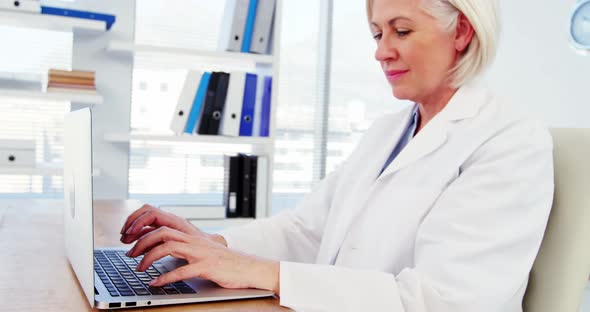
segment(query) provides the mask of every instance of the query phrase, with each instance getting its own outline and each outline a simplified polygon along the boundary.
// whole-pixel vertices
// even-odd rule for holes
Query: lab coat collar
[[[488,96],[486,88],[475,81],[470,81],[460,87],[445,107],[437,116],[441,119],[448,121],[458,121],[470,118],[475,117],[479,111],[481,106],[485,101]]]
[[[449,128],[452,123],[471,118],[477,115],[481,105],[485,100],[486,94],[481,87],[474,82],[469,82],[458,89],[444,109],[433,118],[408,144],[377,179],[380,180],[431,153],[438,149],[446,142]]]
[[[317,263],[326,264],[335,264],[341,247],[353,223],[364,209],[366,201],[371,195],[372,190],[379,185],[379,181],[440,148],[447,141],[448,131],[453,123],[476,116],[481,106],[485,101],[485,96],[478,87],[468,84],[460,88],[442,111],[433,118],[408,144],[379,177],[379,172],[399,139],[413,116],[414,107],[410,107],[399,113],[388,116],[377,124],[376,135],[363,146],[363,154],[359,156],[359,161],[363,159],[374,159],[375,162],[366,163],[367,170],[358,176],[358,180],[349,182],[354,185],[349,187],[354,195],[344,204],[356,208],[341,210],[334,224],[334,228],[326,232],[322,242],[327,248],[321,248],[317,258]],[[388,145],[383,142],[390,142]]]

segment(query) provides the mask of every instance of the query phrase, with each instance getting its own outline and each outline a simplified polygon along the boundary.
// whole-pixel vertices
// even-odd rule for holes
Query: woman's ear
[[[471,42],[475,32],[473,26],[464,14],[460,12],[458,19],[456,30],[455,41],[455,48],[459,53],[463,53],[467,48]]]

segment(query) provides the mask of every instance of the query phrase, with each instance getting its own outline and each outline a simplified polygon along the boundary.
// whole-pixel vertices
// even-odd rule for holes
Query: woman
[[[510,107],[471,81],[493,61],[498,35],[497,4],[492,0],[368,0],[367,11],[371,30],[377,45],[375,56],[380,63],[396,98],[412,100],[416,105],[399,113],[384,116],[375,122],[352,155],[294,210],[215,235],[205,234],[181,219],[145,205],[129,217],[122,230],[122,242],[138,241],[128,255],[137,256],[148,251],[138,269],[144,269],[153,261],[167,255],[187,259],[189,264],[156,280],[156,286],[192,277],[211,279],[224,287],[250,287],[272,290],[279,295],[281,304],[298,310],[355,311],[520,311],[529,273],[541,242],[551,206],[553,193],[552,144],[548,132],[542,127],[511,112]]]

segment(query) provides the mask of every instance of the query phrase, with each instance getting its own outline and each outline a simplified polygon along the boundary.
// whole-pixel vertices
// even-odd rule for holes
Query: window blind
[[[331,55],[329,121],[327,162],[326,160],[327,172],[334,170],[342,161],[346,159],[375,119],[384,114],[398,111],[410,104],[406,101],[401,101],[394,98],[391,89],[385,76],[374,56],[376,44],[370,33],[364,1],[348,0],[334,1],[333,14],[332,49]]]
[[[273,214],[292,207],[323,178],[323,173],[330,173],[347,158],[371,123],[382,114],[402,109],[406,103],[394,99],[388,84],[373,56],[375,44],[370,35],[365,15],[364,3],[350,0],[336,1],[330,6],[312,0],[283,2],[279,83],[276,122],[272,201]],[[131,149],[130,192],[132,197],[160,202],[164,200],[203,203],[221,201],[222,163],[211,146],[182,143],[156,143],[132,142]],[[132,127],[146,131],[167,131],[168,123],[187,69],[201,66],[232,69],[240,65],[214,62],[186,56],[157,56],[145,54],[135,58]],[[216,50],[224,2],[183,2],[184,9],[164,10],[165,1],[138,2],[136,33],[138,43],[209,50]],[[331,48],[328,54],[322,55],[326,39],[321,36],[328,24],[323,20],[332,17]],[[165,170],[172,177],[166,181],[151,181]],[[197,19],[187,17],[188,12],[206,12]],[[209,157],[211,166],[204,170],[202,163],[202,157]],[[316,148],[326,142],[326,153]],[[323,90],[320,86],[328,80],[329,89]],[[321,92],[329,92],[328,98]],[[158,19],[150,18],[158,14]]]
[[[32,100],[23,98],[2,96],[0,100],[0,139],[21,139],[34,140],[36,147],[36,161],[39,166],[44,165],[63,166],[63,143],[62,139],[64,115],[69,109],[69,102],[61,101]],[[0,72],[13,73],[40,74],[45,76],[49,68],[71,69],[72,33],[0,26],[0,35],[2,42],[2,58],[0,58]],[[0,197],[18,197],[61,198],[63,190],[62,180],[61,176],[21,175],[9,175],[1,174],[0,179]]]
[[[317,127],[315,115],[322,99],[317,95],[317,85],[322,82],[323,77],[319,75],[318,44],[318,32],[321,5],[316,1],[306,0],[302,1],[283,1],[283,8],[280,59],[280,71],[277,106],[273,182],[273,213],[292,207],[311,187],[314,182],[314,170],[320,170],[314,164],[314,142],[318,139],[313,130]],[[215,204],[222,202],[223,178],[223,153],[252,152],[248,146],[238,146],[184,142],[160,142],[132,141],[130,148],[130,159],[129,192],[131,197],[157,204],[173,203],[198,204]],[[132,131],[169,133],[168,126],[187,70],[241,70],[252,71],[257,69],[236,61],[215,61],[193,56],[136,53],[134,68],[131,123]],[[203,50],[216,50],[225,2],[181,1],[182,5],[169,6],[167,1],[151,1],[137,3],[136,43],[172,47],[189,48]],[[166,175],[166,180],[157,179]]]

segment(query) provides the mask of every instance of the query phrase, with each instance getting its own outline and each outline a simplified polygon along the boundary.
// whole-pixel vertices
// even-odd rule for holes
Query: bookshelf
[[[105,140],[109,142],[128,142],[132,140],[149,141],[181,142],[205,143],[226,144],[254,145],[264,147],[273,144],[271,139],[263,137],[233,137],[209,135],[186,135],[178,136],[162,134],[152,134],[130,133],[107,133],[104,137]]]
[[[53,176],[63,175],[63,166],[59,166],[52,164],[39,164],[35,167],[0,167],[0,174],[5,175],[32,175]]]
[[[272,88],[270,120],[270,137],[230,137],[210,135],[183,135],[177,136],[170,133],[146,133],[141,130],[130,128],[131,115],[130,111],[125,110],[125,115],[127,128],[122,131],[111,128],[99,134],[103,141],[105,149],[112,151],[111,159],[122,163],[115,172],[115,166],[105,163],[105,170],[109,170],[116,179],[115,184],[127,186],[125,196],[128,196],[129,184],[129,174],[131,159],[131,142],[179,142],[191,144],[224,144],[224,151],[231,151],[234,145],[236,152],[242,150],[245,144],[251,146],[252,154],[267,156],[268,164],[266,175],[266,208],[263,215],[265,217],[270,215],[271,192],[274,152],[276,109],[278,102],[277,92],[280,80],[278,64],[279,64],[282,5],[283,0],[277,0],[275,10],[272,47],[273,55],[267,55],[209,50],[190,49],[178,47],[148,45],[135,42],[135,32],[131,38],[122,38],[116,35],[106,41],[101,54],[110,60],[107,68],[101,68],[101,74],[108,75],[115,81],[122,81],[121,76],[114,77],[114,68],[125,66],[133,71],[134,61],[137,55],[143,56],[148,55],[152,59],[189,56],[206,62],[223,63],[229,72],[234,65],[241,71],[245,64],[251,69],[247,72],[255,72],[262,75],[269,75],[273,77]],[[245,224],[255,219],[249,218],[229,218],[212,220],[191,219],[190,222],[201,228],[218,228]],[[132,92],[131,75],[125,78],[125,83],[114,87],[119,93],[124,92],[128,95],[129,102],[125,105],[130,106],[131,100],[130,96]],[[213,68],[195,68],[190,63],[186,65],[186,70],[197,69],[201,71],[209,71]],[[105,95],[105,106],[113,107],[109,98]],[[109,187],[99,181],[96,185],[97,189]],[[177,103],[162,103],[158,105],[168,105],[173,109]],[[168,123],[171,116],[162,116]],[[114,189],[108,197],[113,197]],[[118,16],[118,24],[122,21]]]
[[[162,47],[149,45],[135,44],[131,42],[115,41],[110,41],[105,50],[112,53],[124,53],[133,54],[137,52],[145,52],[159,54],[186,55],[195,56],[220,60],[229,60],[254,63],[261,65],[272,66],[274,61],[273,55],[262,55],[250,53],[227,52],[215,51],[208,51],[193,49],[188,49],[173,47]]]
[[[96,71],[96,84],[101,93],[96,95],[68,93],[54,93],[9,89],[0,90],[0,96],[71,101],[73,108],[93,105],[93,143],[94,165],[96,169],[93,187],[95,199],[128,199],[129,193],[131,143],[136,141],[157,142],[180,142],[190,144],[221,144],[225,151],[242,151],[245,145],[251,146],[252,154],[266,156],[268,160],[266,202],[270,204],[274,153],[274,140],[279,72],[278,68],[280,44],[282,0],[277,0],[275,10],[272,55],[191,49],[139,44],[135,41],[136,14],[139,1],[105,1],[79,0],[72,2],[60,2],[60,6],[76,10],[100,12],[115,15],[118,20],[107,33],[105,22],[18,12],[0,11],[0,25],[72,32],[73,36],[71,69]],[[241,70],[247,65],[248,71],[273,76],[270,120],[270,137],[233,137],[193,135],[189,136],[174,136],[164,133],[140,133],[130,127],[135,54],[152,54],[154,58],[176,56],[192,56],[203,59],[206,65],[210,60]],[[59,166],[40,164],[32,168],[10,168],[0,169],[0,174],[60,175],[63,169]],[[253,219],[190,220],[203,227],[221,227],[248,223]],[[268,216],[270,210],[268,206],[262,216]],[[177,103],[161,103],[173,107]],[[168,121],[171,116],[161,116]],[[200,12],[193,12],[197,19]],[[194,69],[187,63],[187,70]],[[201,68],[201,70],[212,70],[212,68]]]
[[[0,166],[0,174],[5,175],[26,175],[55,176],[59,176],[63,175],[63,164],[45,163],[45,164],[41,163],[33,167],[8,167]],[[95,168],[93,171],[93,176],[100,176],[100,170]]]
[[[106,22],[101,21],[67,17],[28,12],[21,12],[6,10],[0,10],[0,26],[31,29],[37,29],[46,31],[69,32],[73,34],[73,48],[80,40],[95,39],[107,33]],[[21,82],[20,77],[38,76],[42,74],[28,74],[3,72],[4,81],[8,82],[8,86],[0,84],[0,102],[4,98],[11,98],[53,101],[63,101],[70,102],[72,108],[93,106],[97,107],[104,103],[103,95],[96,93],[88,93],[72,91],[54,91],[36,90],[15,88],[10,84],[11,79],[5,76],[14,75],[14,82]],[[0,167],[0,175],[11,175],[42,176],[46,177],[63,175],[63,163],[38,163],[34,166],[26,167],[16,167],[4,166]],[[77,56],[74,50],[72,56],[72,64],[75,69]],[[92,176],[100,176],[102,170],[95,168]]]
[[[31,13],[22,12],[0,11],[0,25],[40,29],[44,30],[67,31],[77,31],[91,33],[98,33],[106,31],[106,22],[103,21],[89,20],[77,18],[64,17]]]
[[[12,97],[44,100],[67,101],[79,104],[90,105],[99,105],[103,103],[103,97],[99,94],[91,94],[72,92],[51,92],[37,91],[14,89],[0,88],[0,97]]]

